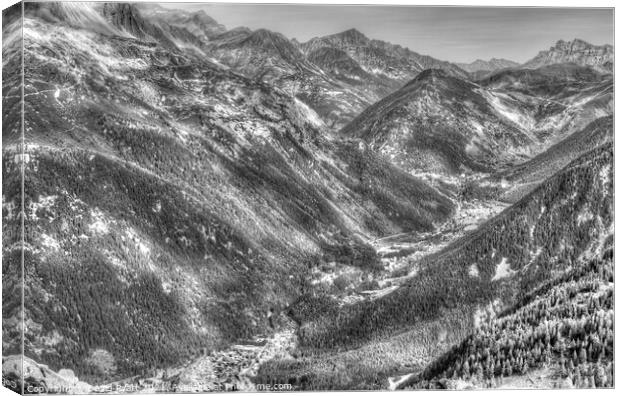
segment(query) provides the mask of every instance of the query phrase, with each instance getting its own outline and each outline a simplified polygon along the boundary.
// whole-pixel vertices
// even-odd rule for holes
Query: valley
[[[444,61],[366,35],[354,28],[301,42],[265,28],[228,28],[205,13],[146,3],[26,3],[22,21],[14,8],[3,13],[3,293],[12,297],[3,301],[3,375],[21,384],[93,393],[166,391],[365,390],[613,386],[613,326],[613,177],[613,46],[561,41],[522,64],[497,57],[468,64]],[[17,364],[23,341],[26,373]],[[10,76],[20,72],[23,61],[23,83]],[[23,123],[14,113],[23,103]]]

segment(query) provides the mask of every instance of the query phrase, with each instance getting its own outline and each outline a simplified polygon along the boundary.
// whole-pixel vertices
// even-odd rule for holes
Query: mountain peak
[[[613,64],[614,51],[613,46],[608,44],[602,45],[594,45],[581,39],[576,38],[571,41],[559,40],[551,47],[547,50],[541,52],[522,66],[526,68],[533,69],[543,66],[559,63],[574,63],[581,66],[591,66],[601,71],[608,72],[612,71],[608,65]]]
[[[581,47],[589,47],[593,46],[593,45],[583,40],[576,38],[571,41],[566,41],[561,39],[557,41],[555,45],[552,49],[566,49],[571,48],[576,46]]]
[[[191,14],[191,19],[198,22],[201,22],[209,24],[217,24],[217,21],[210,16],[203,10],[199,10]]]
[[[338,36],[347,42],[354,43],[367,42],[369,39],[362,33],[358,30],[354,28],[352,28],[335,35]]]
[[[256,40],[266,42],[275,42],[288,41],[285,36],[281,34],[267,29],[262,28],[256,30],[252,32],[250,36]]]

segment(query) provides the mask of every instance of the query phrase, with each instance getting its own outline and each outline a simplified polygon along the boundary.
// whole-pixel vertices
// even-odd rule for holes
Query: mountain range
[[[469,63],[458,63],[458,66],[464,70],[470,73],[483,72],[493,72],[501,69],[518,67],[519,63],[509,60],[501,58],[492,58],[487,61],[478,59],[473,62]]]
[[[3,375],[17,383],[77,386],[94,393],[94,385],[183,386],[195,391],[198,382],[255,391],[257,384],[287,384],[297,390],[498,387],[517,383],[534,371],[544,386],[613,385],[611,327],[600,324],[611,316],[613,235],[613,47],[562,41],[522,65],[501,59],[461,64],[438,60],[394,44],[368,38],[356,29],[299,42],[267,29],[227,28],[202,11],[173,10],[150,3],[25,3],[24,20],[18,5],[3,14]],[[23,339],[29,377],[16,364]],[[551,323],[544,330],[536,327],[543,316]],[[576,328],[574,318],[583,318],[585,328]]]
[[[577,38],[571,41],[559,40],[554,46],[545,51],[541,51],[533,58],[522,65],[523,68],[533,69],[552,64],[561,63],[575,63],[581,65],[592,66],[593,68],[607,72],[613,72],[613,63],[614,51],[612,45],[593,45]]]

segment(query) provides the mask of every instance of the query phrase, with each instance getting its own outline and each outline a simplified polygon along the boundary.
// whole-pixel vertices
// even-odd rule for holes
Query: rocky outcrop
[[[548,65],[560,63],[575,63],[582,66],[591,66],[604,71],[613,72],[613,66],[614,50],[612,45],[593,45],[577,38],[572,41],[559,40],[550,50],[542,51],[532,59],[521,66],[525,68],[533,69]]]

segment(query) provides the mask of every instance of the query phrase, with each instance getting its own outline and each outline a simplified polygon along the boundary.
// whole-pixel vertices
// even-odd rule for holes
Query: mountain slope
[[[509,68],[513,68],[519,66],[519,63],[505,59],[501,58],[492,58],[487,61],[478,59],[473,62],[469,63],[457,63],[458,66],[464,70],[470,73],[481,72],[493,72],[502,69]]]
[[[550,97],[556,96],[563,97],[576,94],[579,91],[590,86],[608,82],[611,80],[610,76],[604,74],[589,66],[582,66],[571,63],[558,63],[556,64],[542,66],[536,69],[516,69],[502,70],[480,81],[480,84],[495,89],[508,89],[526,94]]]
[[[305,43],[299,45],[306,54],[321,48],[331,48],[344,51],[362,67],[365,71],[378,77],[389,78],[403,83],[410,80],[423,70],[431,68],[436,68],[445,70],[452,75],[463,78],[467,78],[467,73],[456,65],[416,53],[406,48],[379,40],[371,40],[356,29],[350,29],[343,32],[327,36],[314,38]]]
[[[398,166],[410,172],[423,173],[457,174],[471,170],[478,172],[488,172],[508,169],[526,161],[584,128],[596,119],[613,114],[613,78],[590,67],[571,64],[556,64],[535,69],[509,69],[501,70],[475,83],[458,79],[439,71],[425,71],[398,91],[371,106],[341,130],[344,135],[359,137],[386,155]]]
[[[325,47],[321,47],[307,54],[308,60],[322,69],[336,76],[341,79],[359,80],[372,78],[370,74],[363,70],[358,63],[353,60],[346,52],[335,48]]]
[[[574,161],[517,203],[466,236],[439,252],[411,264],[412,276],[405,284],[375,299],[347,305],[336,310],[324,309],[321,316],[301,316],[299,360],[278,360],[263,369],[261,379],[274,381],[294,377],[305,389],[350,389],[354,386],[369,388],[386,388],[388,375],[417,373],[450,349],[451,344],[470,345],[460,343],[479,326],[484,326],[486,318],[522,302],[523,295],[537,296],[548,280],[562,283],[565,276],[586,267],[588,261],[602,257],[613,237],[613,183],[612,178],[613,146],[608,144],[586,154]],[[338,375],[330,375],[326,370],[336,365],[340,370]],[[608,273],[609,267],[602,266],[603,274]],[[517,342],[511,337],[507,342]]]
[[[329,36],[312,39],[306,43],[299,43],[288,39],[280,34],[263,29],[255,31],[237,29],[213,38],[207,46],[208,55],[249,77],[261,79],[294,95],[314,109],[327,124],[336,129],[340,128],[371,104],[397,89],[424,69],[432,67],[442,68],[454,75],[467,78],[467,73],[454,64],[418,54],[402,47],[381,41],[369,39],[355,29]]]
[[[23,43],[21,39],[23,26],[21,18],[23,3],[16,3],[2,12],[2,138],[2,302],[2,324],[3,356],[20,352],[18,348],[11,349],[11,346],[19,346],[23,341],[23,330],[20,319],[22,302],[24,269],[22,265],[22,240],[23,230],[21,217],[17,214],[21,211],[22,183],[23,162],[27,159],[20,150],[10,150],[6,148],[18,146],[21,142],[22,128],[21,106]],[[3,358],[3,376],[6,380],[3,385],[21,393],[21,386],[11,386],[13,378],[4,375],[5,362]]]
[[[21,84],[22,50],[21,29],[22,31],[21,12],[21,7],[15,5],[4,10],[2,16],[2,28],[3,32],[2,51],[2,88],[3,102],[2,123],[3,127],[2,136],[3,147],[20,142],[21,135]]]
[[[410,230],[430,230],[450,216],[454,205],[429,185],[403,173],[355,142],[325,139],[324,126],[312,110],[286,93],[218,66],[190,52],[185,53],[161,43],[125,36],[110,36],[42,18],[36,5],[28,10],[24,30],[26,64],[25,93],[26,150],[29,160],[26,170],[26,296],[26,355],[56,371],[69,367],[88,382],[97,383],[137,375],[189,360],[203,349],[213,350],[266,330],[268,309],[285,306],[311,287],[311,274],[325,260],[337,258],[367,274],[381,270],[368,241],[378,236]],[[17,191],[4,196],[3,224],[17,224]],[[5,333],[18,330],[18,306],[6,305]],[[9,181],[17,145],[4,146],[3,170]],[[20,251],[5,245],[3,256],[8,269],[16,270]],[[136,25],[116,16],[107,24],[109,30]],[[3,353],[17,353],[19,344],[5,343]]]
[[[605,251],[601,257],[581,263],[558,278],[544,283],[537,289],[523,297],[517,304],[480,324],[474,333],[430,365],[423,372],[401,384],[401,388],[431,388],[470,389],[491,387],[572,388],[596,388],[613,387],[614,380],[613,369],[613,250],[611,238],[608,244],[610,249]]]
[[[505,195],[507,199],[513,200],[515,196],[519,198],[533,189],[540,183],[575,159],[589,151],[613,141],[613,116],[608,116],[597,119],[589,124],[583,129],[574,133],[531,159],[507,171],[493,176],[507,180],[513,185]]]
[[[612,184],[612,145],[608,144],[580,157],[520,201],[489,221],[480,228],[442,251],[424,258],[420,264],[421,269],[408,285],[359,309],[351,309],[358,315],[366,316],[357,332],[360,337],[387,325],[390,321],[403,323],[433,317],[442,306],[460,305],[467,302],[474,304],[499,298],[503,304],[513,302],[522,293],[530,291],[543,279],[563,273],[571,264],[596,252],[613,231]],[[422,305],[388,320],[390,310],[398,309],[400,303],[408,303],[418,300]],[[335,342],[344,342],[349,332],[331,332]],[[475,264],[478,274],[470,275],[470,267]],[[319,333],[307,340],[319,341]],[[330,342],[328,338],[320,342]],[[427,300],[432,295],[435,299]]]
[[[430,172],[448,174],[460,173],[467,170],[489,171],[519,157],[519,150],[535,143],[537,138],[530,135],[511,119],[511,114],[507,112],[504,99],[490,91],[485,91],[476,84],[453,77],[441,70],[430,69],[423,72],[405,86],[367,109],[340,131],[343,135],[361,138],[375,149],[386,155],[401,168],[411,172]]]
[[[343,58],[341,54],[316,52],[308,58],[300,51],[297,45],[281,34],[264,29],[253,31],[246,29],[233,29],[214,38],[206,45],[205,50],[208,54],[219,62],[248,77],[271,84],[298,98],[312,108],[330,127],[338,127],[355,116],[365,107],[393,89],[388,83],[376,78],[362,79],[368,76],[350,59]]]
[[[539,52],[534,58],[524,63],[521,68],[534,69],[544,66],[560,63],[574,63],[581,66],[591,66],[597,70],[612,73],[613,69],[614,48],[610,45],[593,45],[577,38],[572,41],[567,42],[563,40],[559,40],[555,45],[548,50]]]
[[[202,44],[226,32],[226,28],[209,16],[202,10],[194,12],[189,12],[184,10],[165,8],[154,3],[139,3],[135,5],[140,12],[144,17],[175,28],[185,30],[193,35]]]
[[[513,109],[520,117],[520,124],[539,137],[541,144],[539,148],[540,152],[576,132],[583,129],[594,120],[613,114],[613,76],[601,73],[590,67],[571,64],[555,64],[532,70],[513,69],[501,71],[480,81],[480,85],[500,96],[511,98],[521,104]]]

